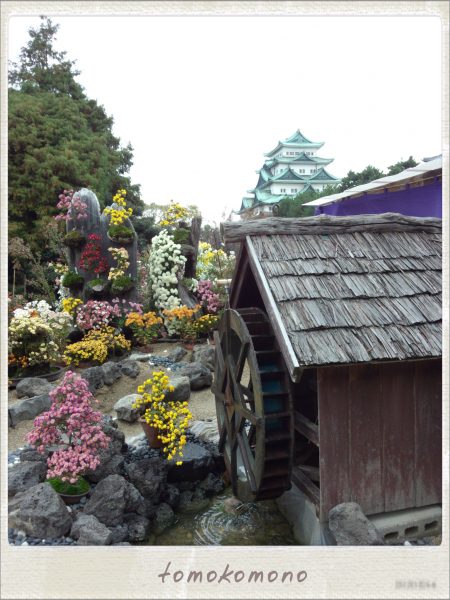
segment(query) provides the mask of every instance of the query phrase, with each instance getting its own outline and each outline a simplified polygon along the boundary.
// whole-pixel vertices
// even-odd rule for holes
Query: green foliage
[[[182,228],[175,229],[173,232],[173,238],[174,242],[178,244],[182,244],[187,242],[189,237],[189,230],[181,227]]]
[[[84,281],[83,277],[77,273],[73,271],[68,271],[63,277],[62,281],[62,285],[67,288],[74,288],[81,287]]]
[[[112,294],[121,294],[126,292],[130,290],[134,287],[134,282],[132,278],[126,275],[115,278],[112,284],[111,289]]]
[[[384,176],[384,173],[377,168],[370,165],[360,172],[355,172],[351,170],[346,175],[342,180],[338,187],[338,191],[342,192],[349,188],[368,183],[374,180]]]
[[[394,175],[399,173],[406,169],[414,167],[418,164],[413,158],[411,155],[406,161],[400,161],[388,167],[388,171],[387,175]]]
[[[64,244],[70,247],[78,247],[82,245],[86,240],[86,238],[82,233],[77,230],[74,229],[68,233],[64,236]]]
[[[30,40],[21,52],[19,64],[11,64],[10,75],[11,87],[8,92],[9,206],[10,236],[26,237],[33,249],[46,247],[47,237],[46,228],[57,212],[56,205],[60,193],[64,189],[87,187],[95,192],[102,208],[110,202],[118,188],[127,190],[127,202],[137,216],[142,211],[143,203],[140,197],[139,185],[132,185],[127,173],[132,165],[133,151],[132,146],[121,147],[120,142],[112,133],[113,118],[107,116],[104,108],[85,96],[83,89],[73,78],[79,73],[73,70],[73,61],[65,60],[65,52],[56,52],[52,46],[58,27],[43,17],[39,30],[30,29]]]
[[[68,482],[63,481],[59,478],[55,477],[56,478],[50,478],[48,481],[54,490],[58,493],[68,495],[78,495],[83,494],[89,491],[90,487],[89,483],[81,476],[76,483],[72,484]]]
[[[154,218],[150,216],[146,216],[136,217],[132,216],[131,221],[138,237],[138,247],[140,251],[144,251],[146,247],[150,244],[153,237],[158,234],[160,229],[155,224]]]
[[[122,224],[111,225],[108,229],[108,235],[112,238],[126,238],[131,239],[134,235],[132,229]]]
[[[10,237],[8,241],[9,275],[9,280],[12,284],[12,288],[13,294],[20,291],[24,294],[28,292],[27,296],[30,300],[35,296],[43,297],[43,295],[51,301],[54,299],[54,293],[52,288],[49,283],[49,279],[54,279],[50,273],[48,278],[46,270],[40,262],[41,254],[33,252],[29,246],[20,237]],[[16,278],[16,271],[21,272],[21,284]]]

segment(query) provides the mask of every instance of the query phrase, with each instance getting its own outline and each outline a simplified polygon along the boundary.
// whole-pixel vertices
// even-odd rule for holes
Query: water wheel
[[[275,498],[291,487],[291,474],[294,436],[292,402],[283,358],[277,346],[271,325],[265,313],[257,308],[225,310],[215,336],[216,356],[214,390],[218,425],[220,435],[219,448],[223,455],[232,484],[234,495],[244,502]]]

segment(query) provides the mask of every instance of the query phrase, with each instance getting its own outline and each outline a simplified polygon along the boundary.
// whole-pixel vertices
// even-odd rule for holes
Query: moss
[[[63,287],[72,288],[82,287],[84,280],[82,276],[77,273],[73,271],[69,271],[63,276],[62,283]]]
[[[120,224],[116,225],[111,225],[108,229],[108,235],[112,238],[125,238],[132,239],[134,236],[133,230],[126,226]]]
[[[76,495],[83,494],[89,491],[90,487],[89,483],[81,476],[75,484],[71,484],[68,482],[64,482],[57,478],[50,478],[48,481],[55,491],[61,494],[72,495]]]
[[[189,238],[189,230],[184,228],[177,228],[173,233],[173,239],[175,243],[180,244],[187,242]]]
[[[125,275],[115,279],[112,284],[111,290],[112,294],[119,293],[117,294],[124,293],[130,290],[134,287],[134,280],[130,277]]]
[[[70,247],[79,247],[85,243],[86,239],[86,237],[80,232],[76,230],[72,230],[72,231],[66,234],[63,241],[64,241],[65,245],[69,246]]]

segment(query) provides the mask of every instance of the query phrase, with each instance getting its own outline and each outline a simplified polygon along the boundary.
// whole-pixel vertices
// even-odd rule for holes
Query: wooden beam
[[[246,237],[246,244],[249,260],[256,282],[274,331],[279,346],[285,360],[286,366],[292,381],[295,381],[301,376],[302,370],[289,338],[276,303],[265,276],[250,237]]]
[[[304,235],[317,235],[335,233],[345,233],[377,231],[395,232],[399,231],[441,233],[443,220],[431,217],[413,217],[392,213],[385,213],[376,215],[362,215],[340,216],[321,215],[312,217],[298,218],[280,218],[276,217],[238,222],[223,222],[220,227],[225,242],[230,243],[242,242],[248,236],[291,234]]]
[[[318,507],[320,503],[320,491],[319,487],[314,484],[297,466],[294,466],[292,470],[292,480],[299,489],[306,494],[309,499]]]
[[[308,477],[313,481],[320,482],[319,468],[307,465],[300,465],[300,464],[295,466],[299,469]]]
[[[319,430],[317,425],[308,419],[300,413],[298,411],[294,411],[294,425],[295,429],[318,447],[319,447]]]

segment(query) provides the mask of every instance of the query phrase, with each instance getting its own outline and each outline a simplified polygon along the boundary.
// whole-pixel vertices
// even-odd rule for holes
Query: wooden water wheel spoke
[[[225,310],[216,335],[215,388],[216,408],[219,431],[219,446],[224,455],[225,463],[230,475],[234,495],[246,502],[278,496],[290,487],[291,459],[294,433],[291,400],[282,358],[276,344],[274,335],[266,315],[258,308]],[[272,431],[274,420],[269,417],[271,412],[282,416],[275,426],[283,435],[283,441],[288,452],[279,453],[279,442],[273,442],[273,435],[266,435],[266,425]],[[263,391],[275,386],[279,389],[281,381],[283,393],[271,394]],[[259,351],[257,359],[256,348],[264,348],[264,352]]]

